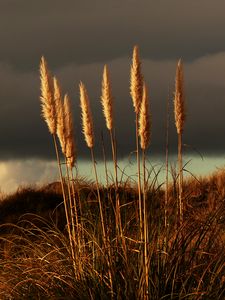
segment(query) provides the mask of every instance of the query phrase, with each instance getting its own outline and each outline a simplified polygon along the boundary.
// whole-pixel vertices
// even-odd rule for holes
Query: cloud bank
[[[78,85],[80,80],[85,83],[89,93],[94,119],[97,154],[101,158],[101,132],[103,132],[106,146],[110,154],[110,148],[100,105],[101,77],[104,64],[108,63],[111,76],[114,99],[115,121],[119,156],[124,157],[135,149],[134,132],[134,117],[132,103],[129,93],[130,67],[133,45],[139,44],[144,75],[149,89],[152,114],[152,138],[149,153],[154,155],[164,153],[165,149],[165,136],[166,98],[170,99],[171,118],[170,135],[170,152],[176,153],[176,135],[173,118],[173,103],[174,79],[177,60],[182,57],[184,64],[187,111],[187,121],[185,126],[184,141],[188,146],[186,151],[196,148],[203,154],[212,154],[223,153],[225,146],[224,106],[225,92],[225,42],[223,30],[225,23],[224,15],[225,3],[221,0],[212,1],[206,0],[173,1],[126,0],[122,1],[82,0],[64,2],[57,0],[30,2],[23,0],[18,2],[7,0],[2,3],[0,14],[1,23],[0,32],[1,45],[0,52],[0,160],[37,158],[38,159],[54,159],[54,148],[46,127],[40,117],[39,88],[39,58],[44,54],[53,73],[59,78],[64,92],[68,92],[71,98],[74,110],[74,121],[76,129],[76,138],[79,158],[86,158],[89,154],[81,133]]]

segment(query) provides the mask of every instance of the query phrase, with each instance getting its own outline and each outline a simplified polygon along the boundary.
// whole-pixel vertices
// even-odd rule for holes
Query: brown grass
[[[57,100],[62,110],[60,119],[57,109],[53,116],[62,127],[62,132],[65,143],[65,151],[66,164],[61,164],[58,151],[55,131],[52,132],[59,167],[64,206],[64,210],[58,208],[62,206],[57,202],[51,215],[48,210],[44,215],[45,219],[30,214],[16,220],[17,224],[0,224],[0,299],[149,299],[153,300],[189,298],[193,300],[214,299],[222,300],[225,296],[224,235],[225,226],[224,185],[225,172],[218,173],[206,179],[190,179],[183,182],[182,165],[182,136],[185,119],[182,64],[178,62],[176,75],[175,108],[175,120],[178,136],[179,186],[179,228],[177,222],[175,202],[177,197],[176,190],[177,177],[174,171],[174,182],[164,190],[158,183],[159,173],[152,167],[148,167],[145,155],[150,142],[151,131],[147,90],[143,83],[138,48],[134,47],[131,71],[131,93],[136,115],[136,139],[138,182],[132,181],[129,176],[123,183],[105,187],[99,185],[94,149],[94,134],[90,104],[85,86],[80,83],[80,97],[84,136],[91,153],[95,182],[81,184],[78,179],[73,177],[73,169],[75,160],[73,122],[69,99],[66,95],[62,103],[60,87],[55,79],[54,96],[51,101],[47,100],[53,93],[53,85],[47,84],[48,72],[46,62],[43,58],[41,64],[42,110],[46,110],[45,120],[56,107]],[[48,202],[43,189],[43,198],[35,199],[35,193],[16,194],[8,207],[10,216],[18,216],[18,208],[15,204],[26,209],[36,201],[38,213],[43,213],[41,204]],[[109,122],[112,115],[112,107],[106,108],[111,102],[111,89],[107,70],[105,66],[102,85],[103,100],[107,98],[105,110],[106,125],[111,134],[112,150],[116,152],[112,132],[114,124]],[[6,206],[0,206],[1,221],[10,220],[5,216]],[[142,147],[142,170],[140,166],[139,139]],[[66,169],[66,177],[62,177],[62,167]],[[49,216],[57,222],[49,222]],[[116,156],[113,164],[117,168]],[[149,177],[155,173],[155,178]],[[69,166],[67,162],[72,158]],[[115,215],[115,202],[117,207]]]

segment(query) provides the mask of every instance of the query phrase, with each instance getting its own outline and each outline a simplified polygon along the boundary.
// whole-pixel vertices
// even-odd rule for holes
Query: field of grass
[[[80,245],[75,244],[76,254],[75,266],[71,253],[63,204],[63,198],[59,182],[39,189],[24,189],[1,200],[0,251],[0,299],[141,299],[142,286],[140,269],[142,244],[138,237],[138,187],[127,183],[119,187],[119,194],[121,202],[121,217],[125,247],[117,235],[114,214],[112,208],[115,201],[115,191],[112,186],[108,189],[101,187],[100,191],[108,240],[107,245],[108,249],[105,249],[101,232],[101,223],[96,196],[96,184],[82,182],[75,187],[80,196],[82,216],[79,212],[80,236]],[[225,295],[225,190],[224,186],[225,172],[220,172],[208,177],[197,180],[193,179],[184,182],[184,195],[186,202],[184,213],[184,222],[181,227],[177,228],[175,215],[174,196],[176,192],[171,184],[169,191],[168,216],[168,227],[164,227],[164,191],[159,188],[148,188],[147,193],[148,212],[149,224],[148,229],[149,235],[148,250],[149,280],[148,295],[149,299],[224,299]]]
[[[131,81],[130,92],[134,107],[136,130],[136,161],[137,171],[134,180],[124,175],[123,181],[119,181],[115,127],[113,116],[113,100],[108,67],[104,66],[101,102],[110,138],[114,174],[110,177],[104,153],[106,185],[99,184],[94,148],[95,142],[93,121],[87,89],[84,84],[80,83],[80,103],[84,138],[89,149],[95,178],[93,182],[80,179],[77,173],[76,162],[76,152],[71,105],[68,95],[63,97],[58,80],[50,74],[46,61],[42,56],[40,68],[41,80],[41,104],[43,116],[53,140],[59,172],[59,182],[55,182],[39,188],[19,189],[15,194],[2,197],[0,204],[1,217],[0,222],[0,299],[142,299],[165,300],[174,299],[225,300],[225,171],[220,171],[206,177],[183,179],[184,166],[182,157],[183,133],[185,122],[185,101],[183,88],[184,84],[182,62],[178,61],[175,84],[174,110],[178,141],[178,154],[177,167],[169,168],[169,112],[167,116],[165,160],[166,169],[165,184],[160,186],[157,179],[159,175],[147,162],[147,150],[151,141],[151,115],[148,92],[141,70],[138,47],[134,47],[131,69]],[[170,171],[172,182],[168,181]]]

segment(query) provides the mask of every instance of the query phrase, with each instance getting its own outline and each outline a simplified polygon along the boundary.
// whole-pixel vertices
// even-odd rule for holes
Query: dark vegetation
[[[114,294],[112,296],[109,282],[106,252],[102,243],[101,227],[95,185],[90,182],[86,183],[82,182],[77,187],[82,209],[79,213],[82,226],[82,253],[78,254],[76,265],[77,273],[74,274],[66,227],[63,202],[59,183],[54,183],[38,189],[29,188],[18,190],[15,194],[5,197],[0,204],[1,215],[0,270],[0,299],[111,299],[140,299],[138,292],[139,287],[138,260],[140,244],[136,237],[138,228],[137,212],[138,208],[137,204],[138,194],[137,187],[127,183],[120,187],[121,211],[123,230],[126,241],[126,248],[125,253],[119,241],[114,238],[116,236],[115,221],[113,212],[115,191],[113,187],[100,189],[111,253],[111,269]],[[221,171],[216,173],[211,176],[197,179],[189,179],[184,182],[184,201],[185,205],[184,222],[181,228],[177,229],[176,218],[176,193],[175,184],[169,187],[168,228],[164,228],[164,192],[162,188],[152,188],[147,191],[150,236],[149,247],[149,299],[225,299],[225,172]]]

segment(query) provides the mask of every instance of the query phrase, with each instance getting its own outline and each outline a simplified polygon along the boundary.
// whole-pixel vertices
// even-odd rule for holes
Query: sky
[[[225,134],[224,114],[225,110],[225,40],[224,36],[225,20],[224,16],[225,0],[172,0],[168,1],[162,0],[49,0],[30,1],[26,0],[0,0],[0,176],[0,190],[7,191],[14,189],[21,184],[36,183],[57,178],[57,170],[54,164],[55,157],[53,144],[46,125],[40,115],[40,91],[39,68],[40,58],[44,54],[52,74],[56,76],[61,84],[63,93],[68,93],[72,102],[78,158],[82,175],[90,173],[88,163],[90,156],[82,135],[79,101],[79,81],[84,82],[88,91],[93,114],[96,145],[95,150],[99,165],[102,157],[101,151],[101,133],[103,134],[107,154],[110,158],[109,139],[101,109],[100,99],[103,66],[107,64],[109,68],[114,102],[114,115],[119,157],[122,162],[135,150],[135,117],[129,90],[131,57],[134,45],[139,45],[143,74],[149,91],[152,120],[152,130],[151,143],[148,153],[152,161],[164,161],[165,143],[166,101],[170,101],[170,112],[169,145],[171,157],[176,157],[177,140],[173,114],[174,79],[178,60],[182,59],[184,66],[185,94],[187,114],[184,133],[184,151],[187,159],[195,157],[196,163],[193,169],[198,173],[206,168],[198,165],[197,161],[203,157],[205,162],[211,169],[224,164]]]

